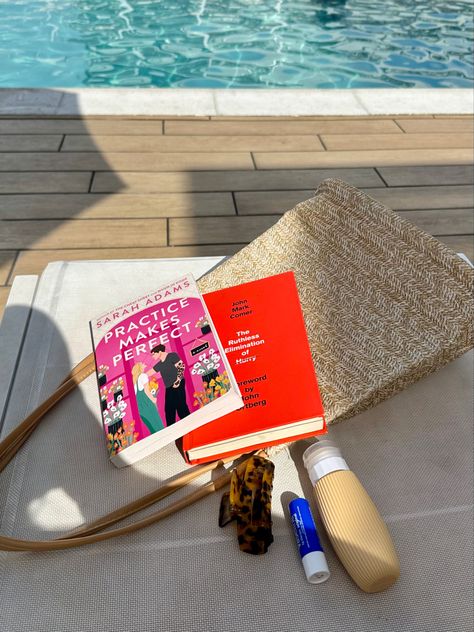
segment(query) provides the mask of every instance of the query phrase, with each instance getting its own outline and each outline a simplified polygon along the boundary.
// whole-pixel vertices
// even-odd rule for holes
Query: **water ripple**
[[[473,87],[473,13],[471,0],[438,1],[420,0],[409,5],[401,0],[297,0],[171,0],[0,0],[0,87],[152,86],[163,87],[300,87],[323,88],[400,87]]]

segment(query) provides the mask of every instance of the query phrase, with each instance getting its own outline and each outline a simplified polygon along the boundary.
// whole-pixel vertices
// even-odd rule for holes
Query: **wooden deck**
[[[369,193],[447,244],[473,258],[473,118],[464,116],[436,116],[428,117],[301,117],[297,119],[273,118],[103,118],[0,118],[0,313],[16,274],[39,274],[48,262],[58,260],[194,256],[208,254],[232,254],[275,222],[281,213],[310,196],[323,178],[338,177]]]

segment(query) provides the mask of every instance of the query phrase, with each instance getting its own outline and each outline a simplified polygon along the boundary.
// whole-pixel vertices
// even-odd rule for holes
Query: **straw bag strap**
[[[177,512],[229,483],[232,472],[226,470],[214,479],[183,498],[165,508],[129,525],[101,533],[97,532],[143,509],[168,496],[203,474],[218,468],[224,464],[233,461],[236,457],[229,458],[190,468],[175,478],[167,482],[158,489],[78,529],[55,540],[43,541],[24,540],[0,535],[0,550],[11,551],[40,551],[64,549],[97,542],[136,531]],[[0,444],[0,473],[4,469],[36,428],[47,412],[68,393],[95,371],[95,363],[93,353],[76,365],[54,392],[19,424]]]

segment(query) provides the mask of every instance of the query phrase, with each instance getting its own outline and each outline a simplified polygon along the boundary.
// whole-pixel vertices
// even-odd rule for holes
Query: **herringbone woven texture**
[[[362,192],[340,181],[331,179],[323,182],[312,199],[307,200],[285,214],[279,222],[199,282],[200,291],[206,292],[290,270],[295,273],[310,344],[328,421],[332,422],[351,417],[393,395],[457,357],[473,346],[473,270],[450,249]],[[305,388],[305,375],[290,375],[288,379],[296,395]],[[281,349],[281,365],[284,372],[285,357],[296,343],[288,330],[287,346]],[[267,315],[278,323],[278,312]]]

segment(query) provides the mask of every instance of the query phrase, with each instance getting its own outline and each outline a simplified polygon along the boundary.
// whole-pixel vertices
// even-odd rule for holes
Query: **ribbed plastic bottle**
[[[399,561],[389,532],[375,505],[354,473],[350,470],[339,449],[333,442],[327,439],[320,439],[303,453],[303,461],[313,485],[318,508],[324,525],[334,549],[340,560],[355,583],[364,591],[369,593],[380,592],[391,586],[398,579],[400,571]]]

